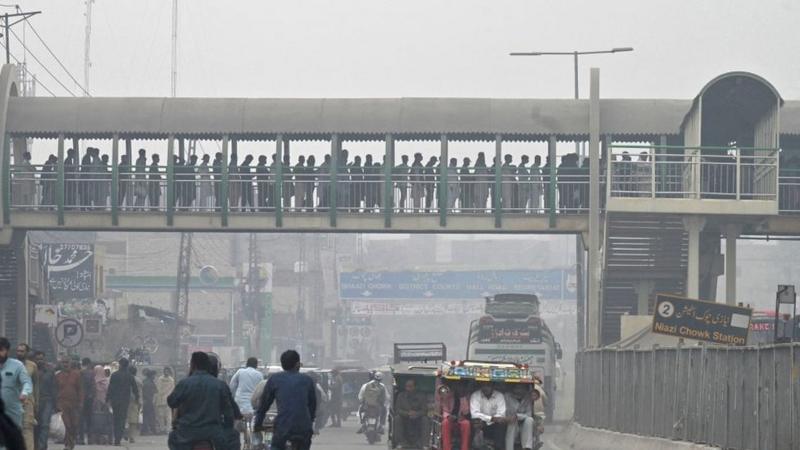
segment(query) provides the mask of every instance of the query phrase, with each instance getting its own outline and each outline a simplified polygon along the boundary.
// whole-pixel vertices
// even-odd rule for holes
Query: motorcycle
[[[368,407],[364,413],[364,434],[369,444],[374,444],[380,441],[379,421],[380,415],[380,410],[376,407]]]

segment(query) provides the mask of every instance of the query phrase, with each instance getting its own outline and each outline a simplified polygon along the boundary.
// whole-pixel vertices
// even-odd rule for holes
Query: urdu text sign
[[[656,333],[726,345],[746,345],[750,321],[752,313],[752,309],[704,301],[688,299],[671,295],[659,294],[656,297],[656,306],[654,315],[652,331]]]

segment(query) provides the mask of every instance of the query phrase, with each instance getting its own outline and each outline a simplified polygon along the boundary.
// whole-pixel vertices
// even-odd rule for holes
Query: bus
[[[481,317],[471,323],[467,351],[467,360],[494,362],[511,362],[525,364],[543,381],[543,386],[548,399],[546,406],[546,418],[552,420],[556,402],[557,374],[556,362],[562,358],[561,346],[555,340],[553,335],[540,315],[540,303],[538,297],[532,294],[498,294],[486,299],[484,313]]]

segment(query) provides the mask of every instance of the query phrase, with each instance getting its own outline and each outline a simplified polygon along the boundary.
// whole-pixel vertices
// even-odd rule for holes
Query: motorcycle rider
[[[370,407],[379,409],[379,433],[383,433],[387,412],[386,404],[388,400],[388,395],[386,387],[382,382],[382,373],[378,371],[370,371],[370,380],[361,387],[358,396],[360,404],[358,413],[361,423],[361,427],[357,431],[358,435],[364,433],[366,429],[365,411]]]
[[[256,412],[254,426],[254,431],[261,431],[265,416],[273,402],[277,402],[278,412],[274,422],[274,431],[271,446],[272,450],[285,450],[287,441],[291,441],[300,445],[299,450],[306,450],[310,449],[313,432],[313,424],[317,408],[314,381],[308,376],[299,372],[301,367],[300,356],[295,350],[286,350],[280,358],[283,371],[270,376],[264,388],[261,403]]]
[[[168,442],[169,450],[191,450],[193,443],[200,441],[211,441],[215,448],[228,448],[223,428],[223,417],[233,417],[232,406],[228,399],[230,394],[227,390],[227,386],[211,375],[211,360],[205,352],[195,352],[191,355],[189,376],[179,382],[167,399],[168,406],[175,410],[174,429],[169,433]]]

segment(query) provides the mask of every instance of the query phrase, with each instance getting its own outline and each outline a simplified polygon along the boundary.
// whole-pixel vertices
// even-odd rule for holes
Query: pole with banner
[[[779,285],[776,294],[776,303],[774,323],[774,343],[794,342],[794,318],[796,310],[796,294],[794,285]],[[779,326],[781,316],[783,316],[785,324],[782,335],[780,335]],[[787,327],[790,330],[787,332]]]

